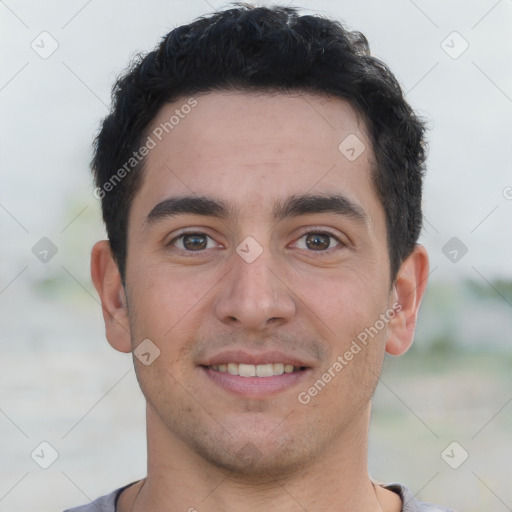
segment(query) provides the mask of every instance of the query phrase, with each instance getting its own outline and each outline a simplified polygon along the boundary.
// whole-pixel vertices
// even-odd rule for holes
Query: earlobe
[[[386,344],[386,352],[392,355],[401,355],[409,349],[413,342],[416,323],[419,307],[426,288],[428,277],[428,256],[425,248],[420,245],[416,245],[413,251],[400,267],[393,289],[394,299],[399,306],[395,315],[388,328],[388,338]]]
[[[117,350],[124,353],[132,352],[131,343],[127,304],[125,292],[119,272],[118,267],[113,257],[109,242],[105,240],[95,243],[92,250],[91,257],[91,274],[92,280],[101,300],[102,307],[107,339],[111,346]]]

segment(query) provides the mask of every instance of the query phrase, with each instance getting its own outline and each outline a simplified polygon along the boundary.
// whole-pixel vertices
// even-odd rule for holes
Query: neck
[[[367,462],[367,437],[370,407],[337,437],[336,442],[328,447],[306,466],[284,475],[274,476],[255,475],[242,476],[230,473],[205,460],[166,429],[155,414],[148,408],[148,474],[143,486],[137,486],[137,490],[133,489],[129,500],[120,501],[119,508],[122,512],[132,509],[121,504],[131,504],[134,512],[145,510],[159,510],[165,512],[173,510],[221,512],[232,512],[242,510],[246,512],[260,511],[272,504],[272,508],[285,512],[332,510],[339,512],[373,511],[378,512],[384,510],[380,502],[387,499],[381,488],[377,495],[368,475]]]

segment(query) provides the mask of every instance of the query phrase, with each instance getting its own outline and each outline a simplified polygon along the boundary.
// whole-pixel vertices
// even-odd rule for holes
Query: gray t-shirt
[[[399,495],[403,503],[402,512],[454,512],[452,509],[424,502],[417,501],[409,490],[404,486],[400,484],[390,484],[382,486]],[[88,504],[74,508],[65,510],[64,512],[116,512],[116,507],[117,501],[123,490],[132,485],[133,483],[114,491],[107,495],[99,498]]]

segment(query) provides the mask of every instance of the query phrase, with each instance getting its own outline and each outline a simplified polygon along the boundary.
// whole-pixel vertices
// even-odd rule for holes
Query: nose
[[[296,304],[292,292],[285,281],[284,276],[279,275],[278,267],[272,263],[265,250],[255,261],[248,263],[237,254],[233,254],[233,265],[231,270],[222,281],[220,290],[215,305],[215,314],[219,321],[230,326],[250,331],[262,331],[270,327],[284,324],[288,322],[294,317],[296,310]]]

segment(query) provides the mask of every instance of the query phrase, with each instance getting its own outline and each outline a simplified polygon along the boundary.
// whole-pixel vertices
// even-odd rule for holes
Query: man
[[[116,350],[133,353],[136,374],[147,403],[148,476],[74,511],[163,512],[280,510],[285,511],[436,511],[448,509],[417,502],[404,485],[379,485],[367,475],[367,439],[371,401],[386,352],[398,356],[410,347],[428,272],[427,252],[417,242],[421,227],[421,194],[424,163],[424,130],[387,67],[370,55],[365,37],[319,16],[301,16],[289,7],[259,8],[243,5],[205,17],[169,32],[155,50],[139,60],[115,85],[113,106],[96,141],[93,169],[109,240],[97,243],[92,251],[91,276],[102,301],[107,340]]]

